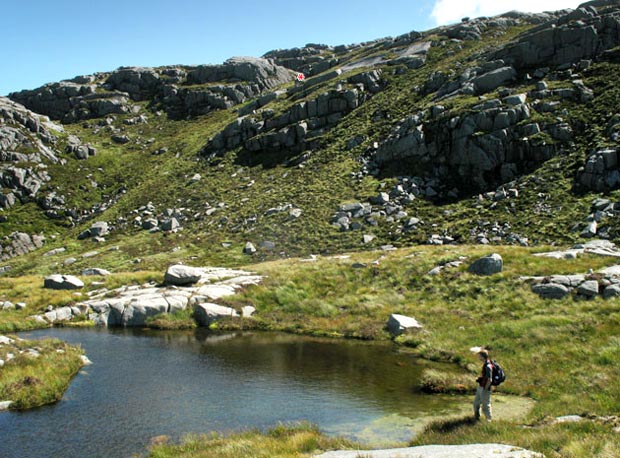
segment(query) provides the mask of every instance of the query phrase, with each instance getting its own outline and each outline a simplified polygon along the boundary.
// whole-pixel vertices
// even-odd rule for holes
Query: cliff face
[[[490,18],[468,19],[455,25],[347,46],[309,44],[302,48],[270,51],[260,58],[232,58],[220,65],[121,68],[17,92],[0,101],[0,126],[2,233],[59,234],[59,240],[92,240],[84,235],[96,220],[109,225],[109,236],[132,239],[147,230],[156,237],[183,232],[202,248],[255,244],[254,257],[277,256],[387,244],[480,242],[521,243],[576,241],[595,218],[599,236],[612,237],[620,234],[615,212],[591,212],[592,193],[607,193],[612,201],[620,185],[619,128],[620,3],[614,1],[594,1],[574,9],[536,15],[513,12]],[[165,249],[147,242],[145,251]],[[298,71],[306,74],[304,82],[295,81]]]

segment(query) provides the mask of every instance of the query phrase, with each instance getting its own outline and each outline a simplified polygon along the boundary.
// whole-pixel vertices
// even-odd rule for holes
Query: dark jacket
[[[481,375],[477,380],[480,386],[485,389],[488,385],[490,389],[490,384],[492,380],[492,374],[493,366],[491,361],[492,360],[488,359],[482,364]]]

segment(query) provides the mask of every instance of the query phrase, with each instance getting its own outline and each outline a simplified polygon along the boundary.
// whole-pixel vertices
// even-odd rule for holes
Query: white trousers
[[[476,418],[480,418],[480,407],[482,407],[482,411],[488,421],[492,419],[491,402],[491,390],[486,390],[482,387],[478,386],[474,400],[473,406],[474,408],[474,414]]]

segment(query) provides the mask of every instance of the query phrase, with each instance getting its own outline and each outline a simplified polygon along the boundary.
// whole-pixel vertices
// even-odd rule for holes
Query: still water
[[[186,332],[154,332],[138,330],[76,329],[50,329],[21,334],[22,339],[53,337],[75,344],[80,344],[94,364],[86,367],[75,377],[62,400],[53,405],[20,413],[12,412],[0,414],[0,458],[99,457],[112,458],[144,453],[151,438],[162,435],[178,440],[184,433],[223,432],[251,428],[267,428],[282,422],[311,421],[328,434],[343,435],[371,446],[404,443],[412,437],[414,427],[421,417],[452,411],[455,400],[421,395],[414,392],[423,368],[414,358],[397,354],[390,345],[318,339],[277,334],[249,333],[215,335],[202,330]]]

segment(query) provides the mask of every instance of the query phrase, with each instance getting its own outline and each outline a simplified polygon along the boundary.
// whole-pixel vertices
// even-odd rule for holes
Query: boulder
[[[178,230],[181,226],[177,219],[173,217],[171,218],[166,220],[162,222],[161,227],[162,231],[173,231]]]
[[[590,280],[584,282],[578,286],[577,290],[579,294],[591,298],[596,297],[599,293],[599,286],[597,280]]]
[[[143,221],[142,221],[141,225],[142,229],[147,230],[151,230],[157,228],[159,224],[158,220],[154,218],[149,218]]]
[[[14,304],[9,301],[6,301],[1,304],[0,305],[0,309],[3,310],[11,310],[16,308]]]
[[[9,410],[10,407],[12,403],[12,401],[4,401],[0,402],[0,411],[4,411]]]
[[[570,293],[569,289],[563,285],[552,283],[548,283],[544,284],[540,284],[532,286],[532,291],[537,294],[544,299],[561,299],[569,295]]]
[[[74,276],[68,275],[59,275],[58,274],[49,276],[44,279],[44,288],[59,290],[67,290],[80,289],[84,287],[84,283],[78,278]]]
[[[597,228],[598,225],[596,221],[589,222],[585,229],[581,232],[581,237],[593,237],[597,234],[598,226]]]
[[[126,135],[114,134],[111,138],[113,142],[120,144],[125,144],[130,142],[130,138]]]
[[[121,322],[123,326],[127,327],[138,326],[144,326],[148,318],[157,315],[168,312],[169,304],[163,296],[159,295],[153,296],[138,297],[128,305],[124,309]]]
[[[96,222],[91,225],[90,230],[90,235],[93,237],[98,237],[107,235],[109,231],[109,226],[107,222],[99,221],[101,222]]]
[[[471,264],[468,270],[470,273],[478,275],[491,275],[502,272],[503,268],[503,261],[502,257],[498,254],[491,254],[477,260]]]
[[[166,284],[171,285],[181,286],[193,284],[199,281],[202,276],[201,270],[193,267],[182,265],[173,265],[168,268],[165,274],[164,281]]]
[[[410,331],[418,331],[424,328],[415,318],[409,317],[402,315],[396,314],[392,314],[389,318],[387,325],[389,331],[393,336],[397,336]]]
[[[55,316],[55,321],[60,322],[68,321],[72,319],[73,315],[71,307],[65,306],[67,307],[61,307],[54,310]]]
[[[208,326],[219,318],[224,317],[237,317],[239,316],[235,309],[211,303],[200,303],[195,306],[194,311],[194,317],[200,326]]]
[[[478,94],[483,94],[492,91],[501,86],[515,79],[517,75],[515,69],[511,66],[507,66],[486,73],[473,79],[474,90]]]
[[[603,292],[603,297],[606,299],[614,298],[616,297],[620,297],[620,285],[616,284],[613,284],[606,287]]]

